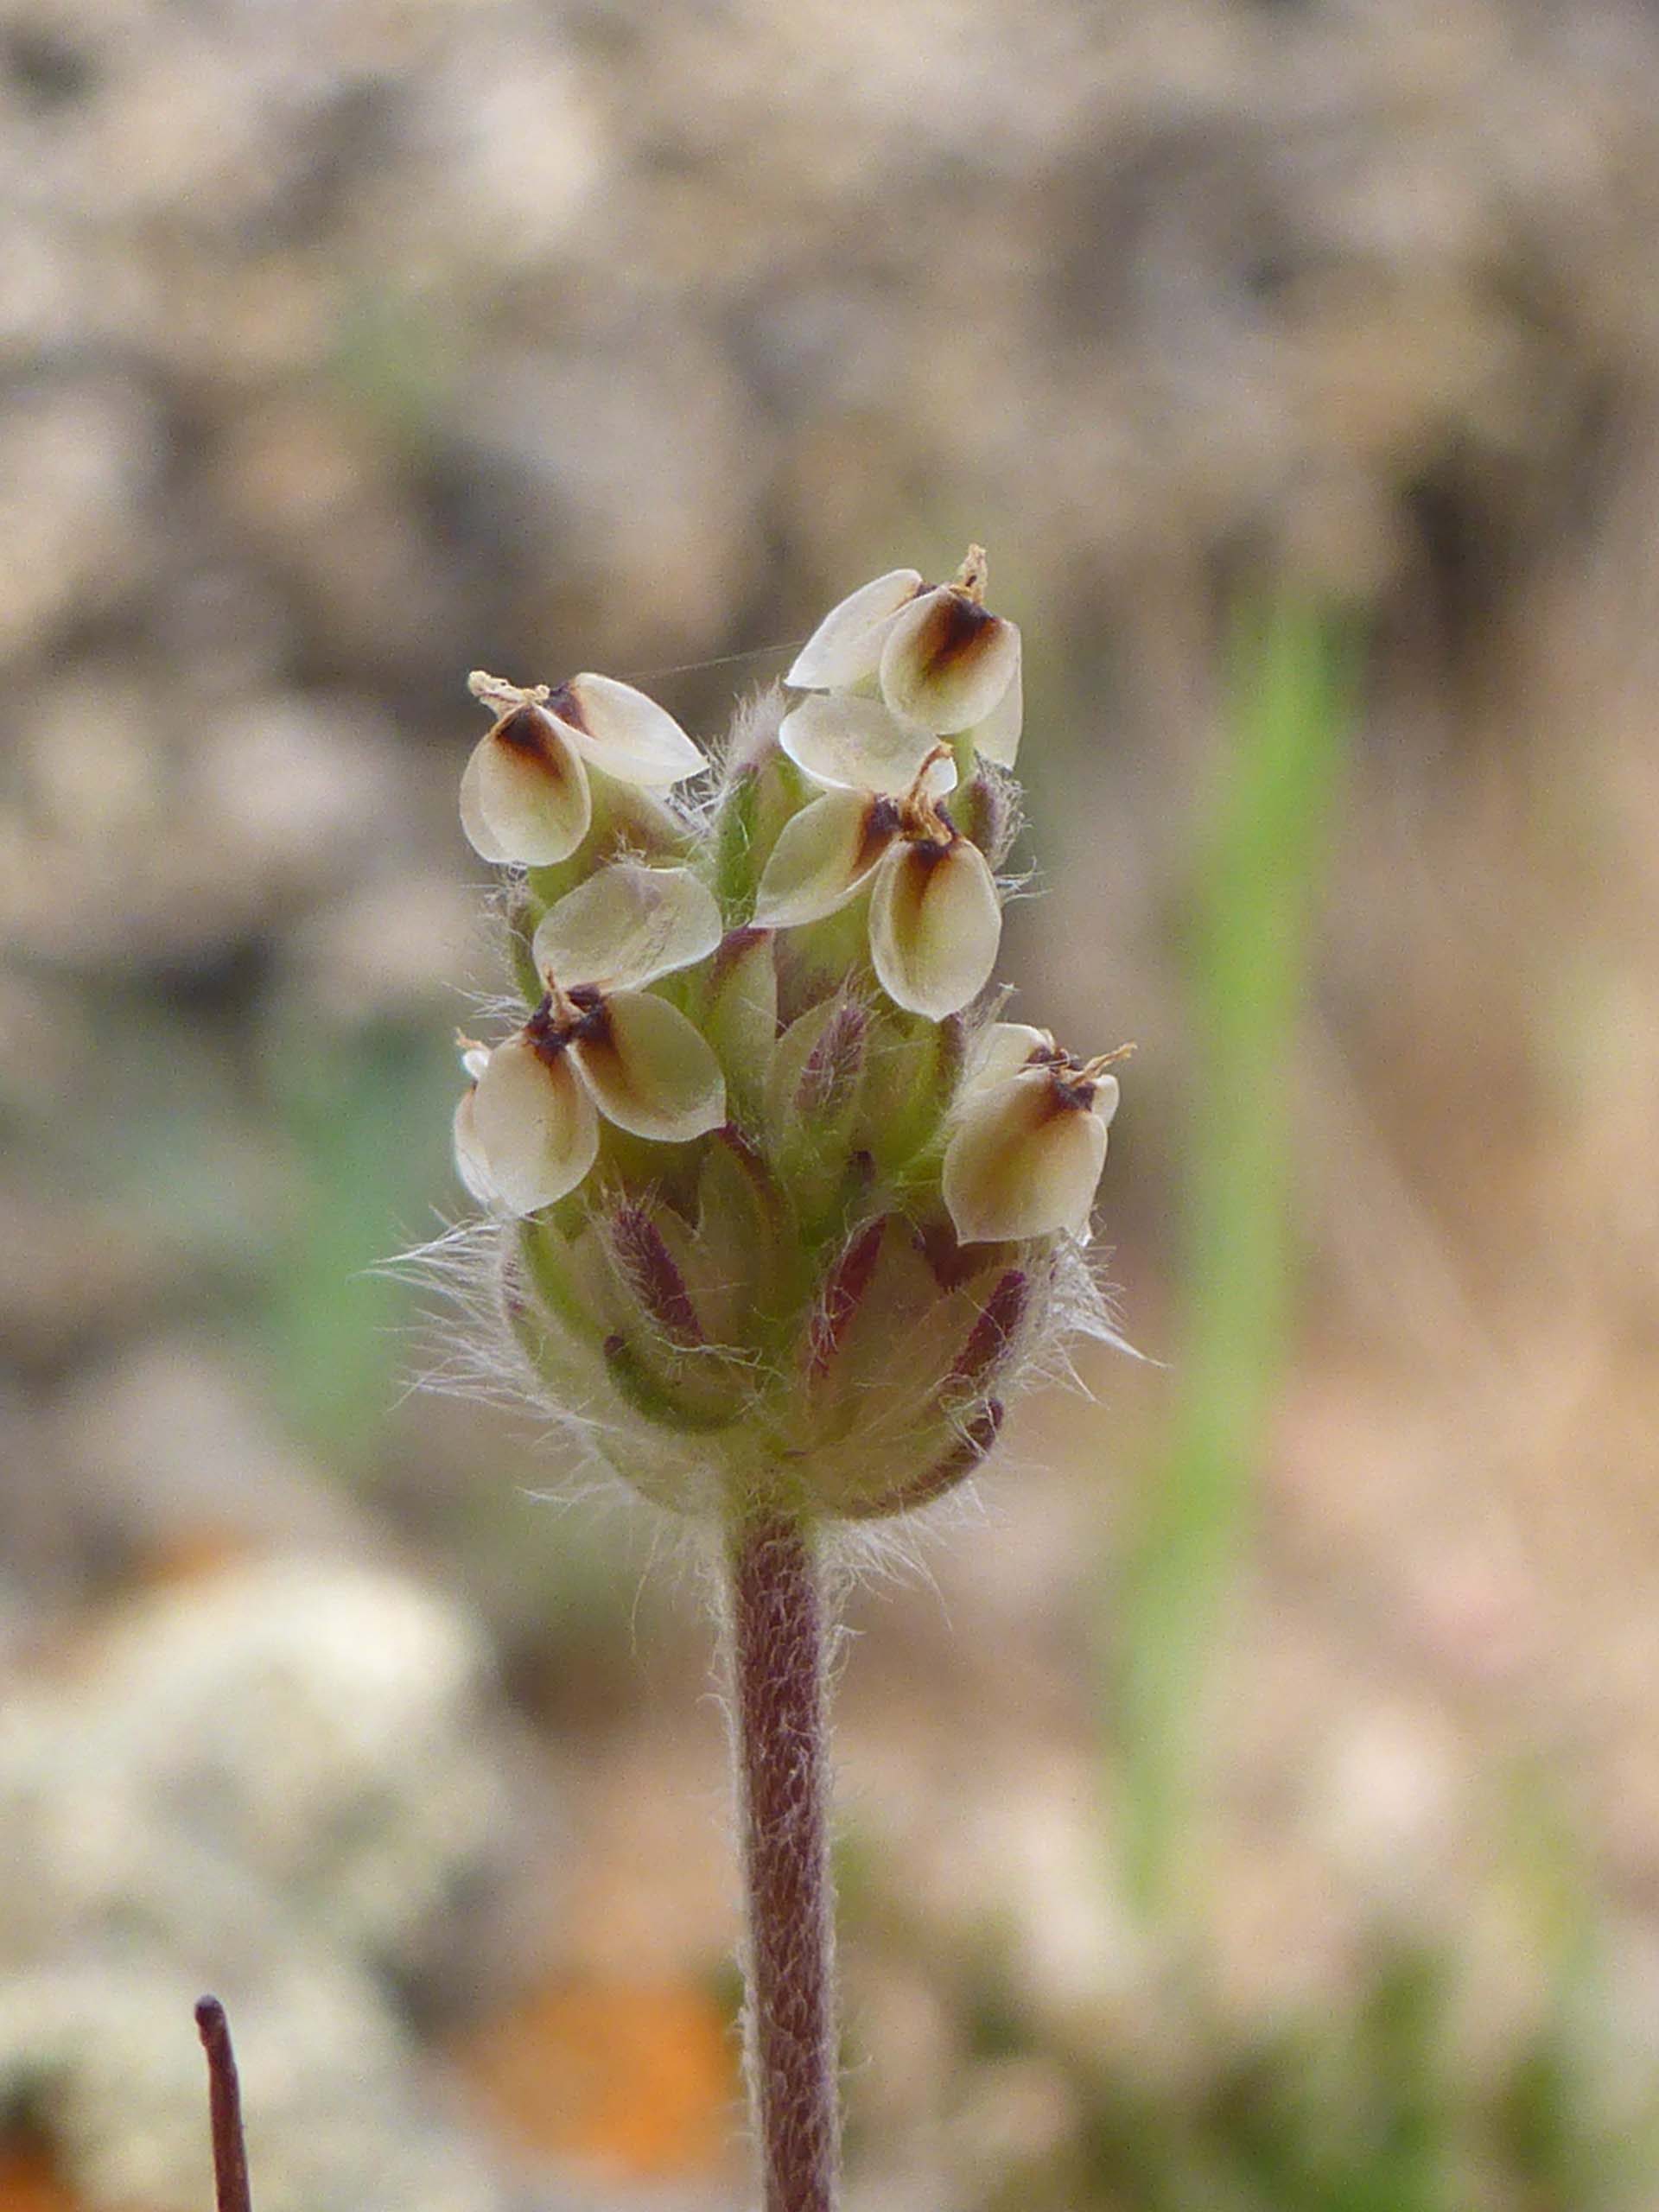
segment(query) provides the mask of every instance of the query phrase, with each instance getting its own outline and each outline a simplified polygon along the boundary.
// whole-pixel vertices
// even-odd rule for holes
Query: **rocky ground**
[[[1179,976],[1217,725],[1219,615],[1239,579],[1271,572],[1366,613],[1374,648],[1295,1094],[1309,1299],[1210,1726],[1215,1894],[1204,1938],[1218,2020],[1198,2023],[1112,1888],[1091,1654],[1116,1558],[1178,1383],[1152,1370],[1090,1370],[1102,1402],[1035,1408],[971,1518],[920,1546],[928,1568],[858,1597],[845,1692],[855,2168],[872,2208],[1077,2204],[1102,2048],[1194,2111],[1210,2044],[1354,1990],[1380,1929],[1459,1953],[1458,2051],[1494,2081],[1555,1986],[1522,1831],[1557,1806],[1616,1976],[1598,2000],[1610,2097],[1659,2039],[1653,1135],[1659,1103],[1654,532],[1659,480],[1659,34],[1637,3],[1297,7],[1217,0],[651,9],[606,0],[0,3],[0,634],[10,734],[0,763],[0,1636],[10,1680],[0,1715],[0,2097],[17,2120],[0,2202],[163,2212],[204,2201],[193,1995],[218,1980],[243,2033],[262,2202],[475,2212],[513,2201],[683,2208],[730,2197],[733,2158],[722,1756],[695,1589],[627,1513],[528,1503],[561,1478],[495,1413],[404,1396],[410,1301],[365,1269],[460,1204],[445,1161],[450,1033],[489,963],[453,804],[476,664],[533,679],[591,664],[644,681],[700,733],[849,584],[900,559],[943,569],[976,536],[1027,639],[1029,768],[1046,893],[1010,923],[1020,980],[1069,1034],[1142,1040],[1106,1193],[1135,1337],[1168,1354],[1190,1045]]]

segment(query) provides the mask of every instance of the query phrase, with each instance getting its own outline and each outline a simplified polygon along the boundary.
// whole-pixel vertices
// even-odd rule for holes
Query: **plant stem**
[[[225,2009],[217,1999],[208,1994],[198,2001],[194,2015],[209,2069],[211,2137],[215,2187],[216,2212],[252,2212],[238,2073]]]
[[[838,2195],[839,2120],[833,1976],[833,1898],[827,1851],[826,1611],[812,1534],[798,1520],[777,1513],[749,1516],[733,1531],[729,1556],[732,1694],[747,1910],[746,2056],[754,2133],[762,2170],[764,2212],[832,2212]]]

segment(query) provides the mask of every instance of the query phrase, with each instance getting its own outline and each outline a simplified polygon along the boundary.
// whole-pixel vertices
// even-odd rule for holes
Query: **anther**
[[[954,579],[952,588],[967,597],[976,606],[983,603],[988,576],[988,556],[982,546],[970,544]]]
[[[482,670],[474,670],[467,677],[467,690],[475,699],[502,715],[518,707],[545,705],[551,695],[546,683],[523,688]]]

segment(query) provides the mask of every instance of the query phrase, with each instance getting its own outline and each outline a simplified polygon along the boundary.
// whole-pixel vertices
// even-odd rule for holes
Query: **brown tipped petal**
[[[482,785],[490,739],[486,737],[476,747],[463,772],[460,789],[460,814],[464,833],[474,850],[485,860],[496,863],[509,862],[514,857],[505,840],[498,835],[484,810]]]
[[[909,791],[936,741],[931,734],[917,724],[900,721],[880,700],[840,694],[817,694],[804,700],[784,719],[779,734],[783,750],[821,785],[897,796]],[[957,779],[952,764],[939,763],[949,771],[941,784],[930,776],[930,788],[939,793],[952,788]]]
[[[899,835],[898,818],[891,804],[862,792],[833,791],[810,804],[787,823],[766,864],[759,887],[754,919],[759,927],[775,929],[820,919],[848,903],[862,886]]]
[[[943,1163],[943,1193],[961,1243],[1038,1237],[1064,1230],[1084,1235],[1107,1148],[1107,1129],[1101,1116],[1046,1069],[1035,1069],[970,1097],[959,1116]]]
[[[654,868],[634,861],[618,861],[604,868],[563,898],[546,913],[536,931],[531,951],[539,973],[554,977],[566,990],[589,983],[603,990],[642,987],[652,980],[694,964],[713,952],[723,934],[719,908],[711,893],[684,868]]]
[[[511,1212],[525,1215],[564,1196],[582,1182],[595,1158],[599,1134],[594,1104],[576,1077],[567,1052],[547,1061],[525,1039],[518,1036],[496,1049],[479,1081],[474,1101],[473,1122],[486,1179]]]
[[[569,723],[574,741],[590,763],[619,780],[652,789],[667,788],[697,772],[708,765],[702,753],[666,711],[634,687],[601,675],[583,672],[570,680],[561,695],[569,706]],[[553,703],[557,709],[561,696],[556,695]]]
[[[792,687],[809,690],[846,689],[875,677],[886,634],[894,618],[919,593],[924,580],[915,569],[901,569],[887,573],[856,590],[826,615],[788,671],[785,682]]]
[[[624,990],[609,998],[591,1033],[574,1040],[569,1049],[600,1110],[619,1127],[639,1137],[663,1141],[686,1141],[721,1125],[726,1118],[725,1080],[713,1050],[693,1024],[669,1003],[644,992]]]
[[[999,946],[1001,915],[994,879],[982,853],[966,839],[957,838],[946,848],[910,842],[891,855],[876,878],[870,912],[870,944],[876,973],[885,990],[900,1007],[938,1020],[966,1007],[992,977]]]
[[[887,634],[879,677],[883,697],[894,713],[940,735],[958,734],[984,722],[1003,699],[1017,671],[1020,654],[1019,633],[1014,625],[990,613],[963,594],[945,587],[927,594],[906,609]]]
[[[590,793],[581,760],[556,721],[534,705],[525,705],[503,716],[476,747],[462,776],[460,804],[463,827],[473,847],[486,860],[546,866],[568,858],[582,843],[591,820]]]

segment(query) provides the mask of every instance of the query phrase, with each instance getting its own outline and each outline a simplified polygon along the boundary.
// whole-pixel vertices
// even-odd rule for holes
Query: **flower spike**
[[[791,699],[778,692],[747,709],[707,802],[674,808],[661,797],[703,762],[670,715],[632,686],[587,671],[551,690],[476,674],[471,688],[493,718],[463,777],[463,819],[480,852],[528,871],[511,889],[509,928],[524,1011],[493,1049],[461,1039],[467,1084],[453,1118],[456,1173],[508,1242],[503,1313],[545,1390],[582,1408],[594,1444],[647,1495],[687,1510],[721,1485],[741,1504],[759,1484],[779,1510],[855,1517],[906,1510],[961,1478],[995,1437],[1001,1405],[1059,1310],[1088,1301],[1067,1248],[1084,1240],[1118,1089],[1107,1058],[1076,1059],[1039,1027],[976,1018],[1000,951],[1002,895],[995,872],[1013,824],[1023,695],[1020,630],[988,607],[985,555],[975,546],[948,582],[898,568],[859,588],[824,618],[790,667]]]
[[[480,855],[519,868],[500,904],[520,1012],[493,1049],[460,1039],[467,1085],[453,1117],[456,1171],[487,1218],[442,1254],[485,1252],[491,1363],[654,1507],[709,1523],[709,1555],[722,1562],[748,1912],[747,2063],[767,2204],[823,2207],[837,2201],[838,2128],[823,1752],[834,1527],[911,1513],[967,1480],[995,1446],[1013,1395],[1078,1330],[1110,1334],[1106,1306],[1080,1254],[1118,1096],[1113,1055],[1076,1059],[1046,1030],[982,1013],[1001,943],[1000,867],[1016,830],[1023,690],[1020,630],[986,607],[986,556],[976,545],[948,583],[901,567],[868,582],[830,611],[777,686],[745,705],[707,790],[687,806],[660,797],[706,764],[672,717],[626,683],[586,672],[553,690],[472,678],[492,722],[461,779],[462,823]]]

